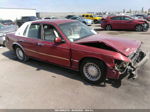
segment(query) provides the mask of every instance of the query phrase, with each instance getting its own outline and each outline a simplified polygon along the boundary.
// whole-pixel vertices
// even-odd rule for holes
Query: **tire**
[[[112,26],[110,25],[106,25],[105,30],[109,31],[112,30]]]
[[[4,41],[3,44],[4,47],[6,47],[6,41]]]
[[[97,24],[98,22],[98,20],[94,20],[94,24]]]
[[[25,62],[29,59],[25,54],[23,50],[19,47],[16,47],[15,49],[15,53],[19,61],[24,62]]]
[[[149,27],[149,24],[148,23],[144,23],[143,26],[143,30],[144,32],[148,31]]]
[[[135,29],[138,33],[139,32],[143,31],[143,26],[141,25],[136,25]]]
[[[81,75],[83,78],[83,79],[92,84],[99,84],[105,80],[106,73],[105,70],[106,72],[106,67],[104,63],[102,61],[94,59],[86,59],[84,60],[83,60],[80,67],[80,71]]]

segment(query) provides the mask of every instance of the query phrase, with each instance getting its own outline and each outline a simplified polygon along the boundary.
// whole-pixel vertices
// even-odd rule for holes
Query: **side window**
[[[84,15],[81,16],[84,17]]]
[[[131,18],[127,17],[123,17],[123,20],[128,20],[126,21],[131,20],[133,20]]]
[[[85,17],[89,17],[87,14]]]
[[[44,40],[48,41],[53,42],[55,38],[60,37],[60,35],[54,26],[45,24],[44,26],[43,24],[44,36]]]
[[[41,39],[41,28],[40,24],[31,24],[30,28],[29,29],[27,37],[32,38]]]
[[[113,17],[110,19],[115,20],[121,20],[121,17]]]
[[[93,18],[92,14],[90,17]]]

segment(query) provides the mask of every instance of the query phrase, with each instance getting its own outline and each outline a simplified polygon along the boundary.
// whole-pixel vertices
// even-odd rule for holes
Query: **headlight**
[[[121,73],[121,74],[125,72],[126,69],[129,64],[129,62],[125,62],[120,60],[114,60],[115,65],[115,69]]]

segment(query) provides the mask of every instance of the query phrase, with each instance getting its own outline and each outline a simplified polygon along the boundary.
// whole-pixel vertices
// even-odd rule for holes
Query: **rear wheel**
[[[23,50],[19,47],[16,47],[15,50],[16,55],[19,60],[19,61],[24,62],[28,60],[28,58],[25,54]]]
[[[135,29],[138,33],[139,32],[143,31],[143,26],[141,25],[136,25]]]
[[[98,84],[105,80],[105,77],[103,77],[107,74],[105,74],[106,68],[103,62],[99,60],[93,59],[87,59],[85,60],[81,63],[80,70],[82,77],[88,82],[94,84]]]
[[[105,30],[109,31],[113,29],[112,28],[111,25],[106,25]]]

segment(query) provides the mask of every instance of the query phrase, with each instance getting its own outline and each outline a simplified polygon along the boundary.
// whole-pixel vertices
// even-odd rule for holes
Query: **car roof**
[[[52,23],[57,24],[57,25],[71,22],[75,22],[75,20],[65,19],[52,19],[50,20],[40,20],[32,21],[32,23],[44,23],[48,24]]]

